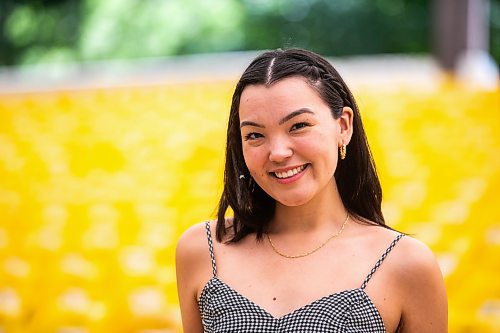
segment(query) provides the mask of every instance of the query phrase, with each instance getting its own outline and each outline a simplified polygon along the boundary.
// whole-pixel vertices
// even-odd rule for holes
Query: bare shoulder
[[[201,222],[190,227],[182,234],[177,243],[176,252],[176,260],[177,264],[188,265],[199,264],[201,260],[205,260],[209,255],[209,251],[207,239],[206,222]]]
[[[205,223],[199,223],[187,229],[181,236],[178,241],[176,251],[176,265],[177,287],[178,293],[184,332],[199,332],[203,331],[198,306],[198,297],[200,290],[205,282],[210,279],[211,273],[210,255],[207,238]]]
[[[424,281],[431,277],[442,279],[442,275],[438,263],[434,254],[430,248],[423,242],[411,236],[405,235],[399,242],[397,251],[395,251],[393,259],[404,281],[408,283],[417,283],[423,279]]]
[[[426,244],[410,236],[405,236],[399,242],[397,251],[394,251],[393,258],[393,271],[397,277],[395,281],[399,287],[400,294],[400,298],[405,300],[402,304],[402,310],[401,308],[403,328],[402,332],[447,332],[447,297],[443,277],[438,263],[434,254]]]
[[[423,242],[409,235],[402,236],[395,245],[390,255],[391,259],[390,260],[398,270],[399,269],[401,274],[409,274],[413,276],[418,275],[424,275],[429,272],[439,271],[439,267],[436,259],[430,248]],[[370,226],[368,232],[366,233],[376,246],[378,248],[387,248],[391,242],[395,241],[401,233],[397,231],[386,228],[375,226]]]
[[[177,243],[175,264],[176,268],[177,282],[180,299],[186,294],[188,299],[197,299],[197,296],[205,284],[212,276],[212,270],[210,254],[207,238],[206,226],[205,222],[193,225],[182,234]],[[216,224],[212,222],[212,227]]]
[[[390,268],[395,280],[402,284],[402,286],[412,289],[422,283],[426,283],[430,278],[442,280],[441,272],[435,256],[431,249],[423,242],[409,235],[405,235],[398,240],[390,254]],[[375,232],[375,237],[386,246],[396,239],[401,234],[393,230],[382,228],[378,228]]]

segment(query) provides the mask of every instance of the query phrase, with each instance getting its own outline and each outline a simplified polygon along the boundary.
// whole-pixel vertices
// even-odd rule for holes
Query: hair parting
[[[276,59],[277,58],[272,58],[267,69],[266,82],[266,83],[264,84],[269,85],[271,84],[272,72],[274,63]]]

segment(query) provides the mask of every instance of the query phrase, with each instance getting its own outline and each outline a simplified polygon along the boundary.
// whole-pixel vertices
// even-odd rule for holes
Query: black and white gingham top
[[[202,290],[198,303],[205,333],[244,332],[275,333],[304,332],[327,333],[374,333],[385,332],[385,328],[381,317],[377,309],[365,291],[365,287],[375,272],[392,249],[404,234],[400,234],[395,238],[367,276],[359,288],[347,290],[329,295],[312,302],[281,317],[275,317],[268,312],[233,289],[222,281],[218,279],[216,269],[210,226],[207,221],[206,227],[209,249],[212,263],[213,275]]]

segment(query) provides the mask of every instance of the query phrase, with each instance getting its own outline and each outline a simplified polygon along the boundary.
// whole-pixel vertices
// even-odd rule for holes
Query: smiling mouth
[[[287,171],[285,172],[271,172],[272,175],[279,179],[285,179],[290,178],[299,173],[303,171],[308,165],[309,164],[305,164],[303,165]]]

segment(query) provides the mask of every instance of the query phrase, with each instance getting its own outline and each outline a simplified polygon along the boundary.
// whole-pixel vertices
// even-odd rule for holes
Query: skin
[[[345,106],[341,118],[334,119],[329,108],[310,85],[301,77],[290,77],[275,83],[269,87],[262,85],[252,85],[245,88],[241,96],[240,113],[244,158],[251,175],[258,185],[276,200],[276,213],[270,224],[269,234],[280,251],[290,255],[305,253],[315,248],[340,229],[346,215],[333,175],[338,162],[337,147],[349,143],[352,135],[353,111]],[[311,255],[296,259],[283,258],[275,253],[266,239],[259,243],[252,234],[235,244],[213,242],[219,279],[275,317],[280,317],[327,295],[350,289],[359,288],[367,274],[398,233],[378,226],[370,226],[350,218],[342,234]],[[446,294],[442,276],[434,256],[427,246],[415,239],[407,236],[402,238],[371,279],[365,290],[381,315],[387,332],[395,332],[401,321],[401,333],[447,333],[447,307]],[[178,289],[184,332],[188,333],[203,332],[197,301],[204,286],[213,277],[204,224],[198,224],[187,230],[179,240],[176,256]],[[303,165],[307,166],[296,180],[285,184],[277,179],[273,172],[281,172]]]

